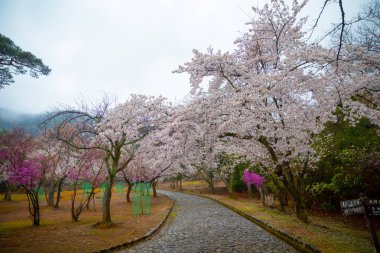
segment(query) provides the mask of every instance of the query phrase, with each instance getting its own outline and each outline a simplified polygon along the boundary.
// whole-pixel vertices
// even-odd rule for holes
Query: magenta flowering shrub
[[[10,176],[9,181],[14,184],[23,186],[24,187],[28,190],[33,190],[38,184],[41,179],[41,170],[42,166],[40,162],[33,160],[25,160],[19,167],[12,170]]]
[[[255,185],[258,189],[261,186],[265,183],[265,181],[264,177],[260,176],[261,175],[254,173],[256,172],[251,172],[247,169],[245,169],[243,177],[243,181],[248,185]]]

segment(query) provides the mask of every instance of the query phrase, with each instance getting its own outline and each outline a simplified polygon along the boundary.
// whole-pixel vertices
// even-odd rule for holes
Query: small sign
[[[343,215],[351,215],[360,214],[364,214],[364,207],[362,206],[358,207],[356,207],[343,209]]]
[[[380,199],[369,199],[367,202],[367,206],[376,207],[380,207]]]
[[[380,207],[376,207],[374,206],[370,207],[369,205],[368,209],[369,213],[367,214],[371,217],[380,217]]]
[[[353,200],[349,200],[341,201],[340,203],[343,213],[343,215],[349,215],[360,214],[364,214],[364,207],[361,199],[351,199]]]

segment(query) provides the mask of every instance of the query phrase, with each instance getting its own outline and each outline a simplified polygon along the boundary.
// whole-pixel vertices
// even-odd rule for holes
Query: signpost
[[[343,213],[343,215],[349,216],[348,215],[360,214],[364,214],[364,208],[362,199],[351,199],[353,200],[348,200],[342,201],[340,202]]]
[[[380,199],[368,199],[364,197],[360,197],[362,198],[342,201],[340,203],[343,215],[347,215],[364,214],[365,219],[367,223],[368,228],[371,240],[374,247],[374,252],[380,253],[380,245],[377,236],[375,227],[372,221],[375,218],[380,218]]]
[[[380,218],[380,199],[369,199],[367,202],[367,204],[369,212],[369,216],[371,217]]]

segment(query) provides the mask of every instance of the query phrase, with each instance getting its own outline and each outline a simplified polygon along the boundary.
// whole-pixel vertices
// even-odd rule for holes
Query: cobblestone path
[[[274,237],[261,228],[232,211],[213,201],[205,198],[186,194],[164,191],[159,192],[169,196],[175,200],[175,205],[172,215],[164,226],[158,233],[150,239],[120,252],[145,252],[149,253],[158,252],[173,252],[177,253],[188,252],[297,252],[296,250],[282,241]]]

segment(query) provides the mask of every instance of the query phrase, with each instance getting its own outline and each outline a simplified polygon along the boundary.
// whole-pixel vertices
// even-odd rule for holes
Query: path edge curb
[[[273,227],[270,223],[261,220],[252,216],[247,213],[225,203],[219,200],[206,196],[192,192],[185,191],[181,193],[198,196],[209,199],[214,201],[222,205],[240,215],[246,219],[254,223],[262,228],[266,231],[280,239],[296,249],[304,253],[322,253],[322,251],[318,249],[313,245],[306,242],[298,238],[293,237],[288,233],[280,229]]]
[[[148,239],[151,237],[164,225],[173,209],[175,203],[173,198],[165,194],[160,193],[164,196],[170,199],[171,201],[171,205],[169,209],[165,214],[164,218],[163,219],[158,226],[157,226],[149,231],[148,233],[141,237],[131,240],[128,241],[124,243],[107,248],[97,251],[92,252],[95,253],[106,253],[113,252],[116,250],[120,250],[128,248],[140,242]]]

